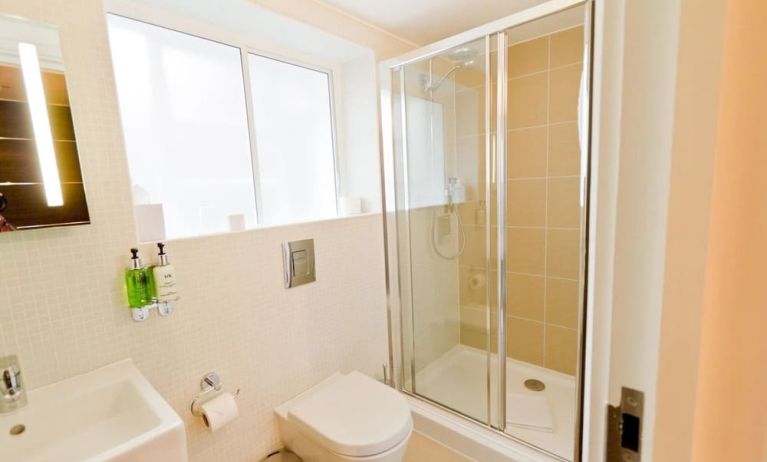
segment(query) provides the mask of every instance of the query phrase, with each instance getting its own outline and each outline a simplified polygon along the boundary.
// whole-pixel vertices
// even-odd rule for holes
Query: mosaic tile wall
[[[107,40],[104,14],[100,0],[0,0],[0,13],[14,14],[59,25],[74,119],[92,221],[90,226],[27,231],[0,238],[0,355],[19,354],[28,386],[38,387],[129,357],[186,422],[191,461],[254,461],[281,445],[272,408],[338,370],[357,369],[376,376],[386,358],[385,291],[381,216],[375,215],[171,242],[167,246],[176,269],[182,299],[172,316],[135,324],[130,318],[122,296],[121,273],[135,240],[130,191]],[[189,411],[189,403],[204,372],[218,371],[228,389],[240,388],[240,418],[213,435]],[[291,290],[283,289],[280,245],[284,240],[315,238],[318,282]]]

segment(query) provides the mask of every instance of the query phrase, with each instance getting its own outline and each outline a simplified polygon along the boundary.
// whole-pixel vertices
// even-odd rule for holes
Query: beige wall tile
[[[579,278],[580,254],[580,232],[576,230],[548,230],[547,234],[546,265],[547,276],[575,279]]]
[[[460,332],[460,343],[474,348],[482,349],[484,350],[486,346],[486,336],[484,332],[466,328],[465,326],[462,326]]]
[[[497,213],[495,200],[492,195],[490,207],[486,207],[484,200],[485,199],[484,184],[474,185],[466,185],[467,194],[470,198],[468,202],[461,203],[457,205],[463,225],[477,225],[484,226],[489,215],[491,226],[494,226]]]
[[[547,153],[547,132],[546,127],[538,127],[525,129],[508,131],[507,174],[508,178],[538,177],[542,177],[546,176],[547,162],[546,151]]]
[[[507,226],[544,226],[546,215],[546,180],[540,179],[517,179],[508,181],[507,186]]]
[[[475,200],[457,204],[458,212],[460,215],[462,224],[465,226],[467,225],[484,224],[483,215],[486,212],[483,212],[484,208],[482,202]]]
[[[497,70],[497,61],[496,54],[497,56],[497,52],[495,49],[490,52],[490,73],[493,78],[497,75],[496,68]]]
[[[479,201],[485,199],[485,192],[484,190],[485,182],[483,181],[476,182],[472,181],[465,181],[464,185],[466,192],[466,201]]]
[[[496,99],[497,85],[491,83],[490,106],[490,111],[489,128],[488,126],[488,122],[485,117],[487,115],[483,112],[485,111],[486,95],[485,97],[486,90],[485,86],[478,88],[478,91],[482,99],[481,106],[483,113],[479,125],[480,131],[479,133],[483,135],[488,130],[491,134],[496,132],[496,112],[494,108],[497,104]]]
[[[544,278],[539,276],[532,276],[509,273],[508,272],[506,277],[507,285],[507,315],[531,320],[544,321]]]
[[[571,375],[575,374],[577,362],[577,334],[575,329],[563,328],[549,325],[546,329],[546,350],[545,367]]]
[[[485,76],[484,67],[475,66],[473,67],[466,67],[459,69],[455,72],[455,80],[460,86],[474,88],[483,86],[485,82]],[[484,53],[474,58],[478,62],[484,62],[485,58]]]
[[[459,266],[459,278],[460,302],[461,306],[474,305],[485,305],[487,298],[487,287],[492,281],[489,280],[484,269],[472,268],[464,266]],[[484,279],[484,285],[472,285],[472,278]]]
[[[455,134],[459,137],[464,136],[477,135],[484,132],[485,109],[485,103],[484,90],[481,88],[473,88],[469,89],[463,89],[455,93]]]
[[[510,317],[507,320],[507,355],[515,359],[538,365],[544,365],[544,327],[543,323]]]
[[[487,210],[490,215],[490,222],[492,226],[497,226],[498,214],[497,192],[494,185],[491,191],[491,199],[490,208]]]
[[[536,72],[545,71],[548,67],[549,39],[548,35],[540,38],[512,45],[508,49],[508,77],[515,77]]]
[[[460,257],[461,264],[471,266],[477,268],[485,268],[486,252],[485,227],[481,226],[464,225],[465,246],[463,254]]]
[[[506,233],[507,237],[506,247],[507,245],[507,269],[511,272],[544,275],[545,243],[545,234],[543,229],[532,229],[508,228]]]
[[[487,351],[487,337],[488,333],[486,329],[482,328],[473,327],[470,325],[463,326],[462,324],[460,334],[460,342],[461,344]],[[497,326],[496,315],[491,313],[490,340],[490,352],[497,352]]]
[[[548,80],[545,72],[524,77],[510,79],[508,87],[508,128],[513,129],[547,124],[547,91]]]
[[[549,123],[554,123],[570,121],[577,121],[578,100],[582,65],[574,65],[552,70],[550,74]]]
[[[547,227],[579,228],[581,219],[580,194],[580,178],[557,178],[548,180],[547,221]]]
[[[579,281],[550,278],[546,279],[546,323],[572,328],[574,329],[578,327],[579,306]]]
[[[460,308],[460,315],[461,329],[473,330],[486,335],[488,332],[489,326],[487,326],[487,309],[481,305],[467,305]]]
[[[493,66],[491,61],[491,66],[493,69],[490,74],[490,78],[491,82],[490,87],[490,111],[489,132],[492,133],[496,133],[497,113],[496,115],[497,99],[497,83],[495,69],[494,71],[495,66]],[[482,89],[483,93],[485,91],[484,86]]]
[[[555,67],[583,61],[583,37],[584,31],[582,25],[556,33],[551,35],[551,61],[550,63],[551,67]]]
[[[548,173],[549,176],[571,176],[580,174],[580,152],[577,122],[569,122],[549,126],[549,140]]]

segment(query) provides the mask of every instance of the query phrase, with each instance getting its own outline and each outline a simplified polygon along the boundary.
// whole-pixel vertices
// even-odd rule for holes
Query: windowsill
[[[262,226],[247,229],[239,231],[222,232],[175,238],[167,238],[162,242],[177,242],[200,239],[210,238],[254,232],[299,226],[314,225],[342,220],[347,220],[363,218],[379,215],[381,215],[380,211],[374,212],[366,212],[358,214],[332,217],[319,220],[310,220],[283,224]],[[151,244],[157,242],[153,240],[151,241],[142,241],[138,244]]]

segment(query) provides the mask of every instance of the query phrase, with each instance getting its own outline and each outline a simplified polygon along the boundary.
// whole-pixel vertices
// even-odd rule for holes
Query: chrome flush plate
[[[315,267],[314,244],[313,239],[306,239],[297,241],[285,242],[282,246],[283,254],[284,272],[285,288],[291,288],[316,281]]]

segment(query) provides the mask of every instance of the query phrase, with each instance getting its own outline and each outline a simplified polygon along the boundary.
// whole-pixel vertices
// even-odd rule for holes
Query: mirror
[[[0,14],[0,232],[5,232],[45,227],[85,224],[90,222],[83,180],[80,167],[59,39],[58,29],[54,26]]]

